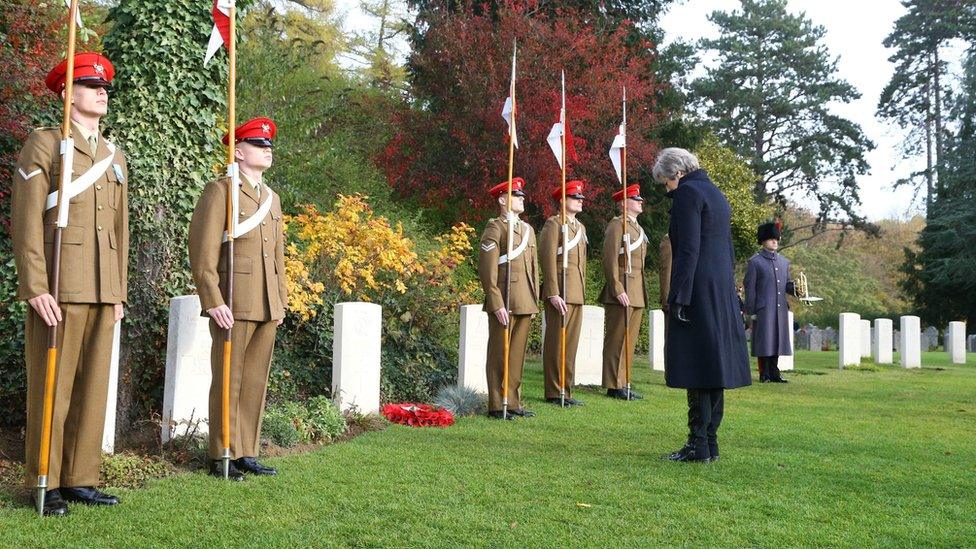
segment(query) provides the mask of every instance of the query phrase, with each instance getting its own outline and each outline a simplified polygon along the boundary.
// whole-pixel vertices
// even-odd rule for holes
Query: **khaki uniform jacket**
[[[111,304],[124,303],[127,298],[128,247],[129,243],[127,190],[128,174],[123,151],[117,147],[111,164],[89,187],[69,201],[68,222],[62,233],[59,299],[61,303],[92,303]],[[48,194],[57,191],[62,169],[60,149],[60,128],[38,128],[31,133],[22,150],[14,169],[11,210],[14,257],[18,274],[18,297],[26,300],[45,293],[54,293],[49,286],[49,274],[53,267],[53,247],[57,206],[44,211]],[[74,140],[72,178],[77,179],[97,162],[110,156],[106,139],[99,134],[95,153],[73,123],[71,133]]]
[[[280,199],[268,186],[262,184],[261,199],[248,181],[242,175],[241,182],[239,221],[247,220],[258,210],[261,202],[269,193],[273,193],[270,211],[257,226],[234,241],[234,291],[232,312],[235,319],[261,322],[282,319],[287,301],[287,289],[285,272],[283,224]],[[207,183],[192,216],[189,237],[189,249],[192,274],[199,293],[203,316],[207,316],[207,310],[225,304],[227,283],[226,255],[222,243],[226,221],[226,197],[228,177]]]
[[[526,238],[526,248],[511,263],[512,276],[508,309],[514,315],[538,314],[539,286],[536,244],[534,231],[529,224],[519,221],[515,228],[512,248],[514,252]],[[478,269],[480,279],[485,295],[484,311],[491,313],[505,307],[504,294],[506,286],[507,264],[503,263],[499,264],[499,258],[507,253],[508,227],[507,222],[502,218],[492,218],[487,225],[481,241]]]
[[[563,246],[560,216],[556,215],[549,218],[544,225],[540,234],[539,245],[540,260],[542,269],[542,295],[544,299],[559,295],[562,271],[562,256],[560,252]],[[571,242],[580,234],[579,243],[571,248],[567,258],[568,266],[566,280],[566,303],[583,305],[585,296],[586,262],[588,241],[584,224],[576,220],[568,224],[568,241]]]
[[[600,302],[604,304],[619,305],[616,296],[624,292],[623,280],[625,275],[627,264],[627,257],[621,250],[623,245],[622,238],[622,224],[619,215],[610,221],[605,232],[603,251],[603,265],[606,283],[600,296]],[[630,300],[631,307],[645,307],[648,301],[644,278],[644,265],[648,244],[646,236],[636,221],[628,220],[627,226],[632,244],[641,241],[640,245],[630,252],[631,272],[627,279],[627,293]]]

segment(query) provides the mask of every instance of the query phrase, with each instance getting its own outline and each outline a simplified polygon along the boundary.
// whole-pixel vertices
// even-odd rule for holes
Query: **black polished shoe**
[[[69,512],[68,507],[65,501],[62,497],[58,489],[54,489],[46,491],[43,509],[43,516],[66,516]],[[34,498],[35,508],[36,506],[36,492]]]
[[[775,383],[788,383],[788,380],[786,380],[782,378],[779,378],[775,379],[771,379],[768,381]]]
[[[488,411],[488,418],[499,419],[505,419],[510,421],[515,419],[517,416],[510,411],[508,412],[507,416],[503,415],[503,411]]]
[[[709,457],[708,462],[715,462],[719,460],[720,456],[718,446],[710,444],[709,447]]]
[[[710,457],[706,454],[707,450],[700,451],[693,446],[687,444],[676,452],[675,452],[665,457],[668,461],[685,462],[707,462],[711,461]]]
[[[235,465],[235,460],[230,460],[228,464],[228,480],[239,482],[244,481],[246,477],[243,472],[238,469]],[[210,475],[223,480],[223,459],[217,459],[212,461],[210,471]]]
[[[571,406],[584,406],[585,404],[584,402],[576,399],[570,398],[568,398],[567,401]]]
[[[517,409],[509,410],[509,414],[513,414],[517,416],[526,418],[535,416],[534,412],[522,408]]]
[[[272,476],[277,474],[277,469],[260,464],[254,457],[243,457],[234,461],[234,464],[242,471],[256,475]]]
[[[553,398],[546,398],[546,401],[549,403],[566,408],[569,408],[573,406],[572,399],[568,398],[564,400],[558,397]]]
[[[60,490],[63,499],[70,502],[81,503],[88,505],[104,505],[109,506],[119,504],[119,499],[115,496],[104,493],[93,487],[62,487]]]
[[[607,389],[607,396],[623,400],[639,400],[643,399],[643,395],[631,389],[628,396],[628,392],[626,388],[621,389]]]

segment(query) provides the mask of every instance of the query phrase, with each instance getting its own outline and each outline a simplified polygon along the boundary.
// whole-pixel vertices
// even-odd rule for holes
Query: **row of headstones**
[[[488,330],[488,315],[482,309],[482,305],[463,305],[461,309],[458,383],[479,391],[487,392],[486,366]],[[574,380],[576,385],[602,385],[605,314],[603,307],[584,305],[582,311],[582,325],[577,349]],[[650,368],[655,371],[664,371],[664,347],[665,315],[661,309],[648,311],[648,360]],[[794,370],[793,356],[780,357],[779,366],[780,370]],[[789,322],[793,323],[793,313],[789,312]],[[543,318],[542,334],[545,334],[545,322]],[[791,332],[790,343],[792,349],[793,335]]]
[[[857,313],[842,313],[839,317],[839,332],[838,336],[839,366],[856,365],[860,363],[861,358],[870,357],[878,364],[893,364],[893,351],[898,351],[900,355],[899,364],[905,368],[921,368],[921,350],[928,351],[938,349],[938,328],[931,327],[922,333],[920,319],[916,316],[900,316],[900,330],[893,330],[893,323],[891,319],[875,319],[873,328],[869,320],[860,318]],[[945,348],[952,364],[965,364],[967,348],[966,341],[966,324],[960,321],[949,322],[945,340]],[[975,336],[969,337],[971,342]]]
[[[207,432],[209,389],[212,377],[210,363],[211,338],[208,318],[202,316],[198,295],[173,297],[170,309],[161,439],[166,442],[193,420],[199,433]],[[363,413],[374,413],[379,411],[382,307],[361,301],[336,304],[334,315],[334,333],[332,391],[338,406],[344,410],[354,408]],[[481,305],[465,305],[460,308],[459,366],[458,383],[482,392],[487,392],[486,369],[488,318]],[[866,352],[864,334],[870,334],[870,323],[851,313],[841,314],[841,328],[837,338],[841,351],[841,366],[858,363],[862,356],[874,356],[877,363],[891,362],[891,321],[883,318],[875,321],[875,337],[866,337],[869,344]],[[584,305],[577,357],[575,384],[580,385],[600,385],[602,381],[602,363],[605,316],[603,307]],[[664,312],[652,309],[648,312],[649,330],[649,366],[656,371],[664,371]],[[114,449],[115,418],[118,371],[119,325],[116,325],[105,433],[103,447],[107,453]],[[907,367],[919,367],[919,317],[901,317],[901,347],[911,349],[902,355],[902,364]],[[964,342],[965,324],[950,322],[948,339],[954,362],[964,361],[967,346],[976,353],[976,335]],[[781,370],[793,370],[793,356],[783,356],[779,364]],[[826,329],[823,334],[829,339],[831,330]],[[790,312],[789,321],[791,326],[794,314]],[[794,343],[791,329],[790,345]]]
[[[209,326],[209,318],[202,316],[198,295],[173,297],[170,307],[161,437],[164,443],[193,426],[198,433],[207,433],[209,390],[212,378],[210,355],[212,341]],[[382,307],[376,304],[360,302],[336,303],[334,314],[332,392],[336,404],[344,411],[354,408],[361,413],[375,413],[379,412],[381,348]]]

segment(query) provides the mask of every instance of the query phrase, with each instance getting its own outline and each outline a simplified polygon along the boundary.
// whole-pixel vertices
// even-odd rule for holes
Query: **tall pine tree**
[[[953,113],[957,117],[959,129],[944,154],[940,191],[933,198],[929,207],[927,224],[920,235],[918,252],[907,251],[905,290],[912,296],[920,314],[928,323],[941,324],[954,320],[976,321],[976,278],[972,277],[976,269],[976,218],[976,46],[967,55],[960,87],[960,95]]]
[[[709,19],[720,28],[720,37],[700,41],[701,50],[717,52],[718,65],[692,84],[692,93],[703,114],[722,140],[749,160],[757,176],[754,187],[755,199],[760,202],[805,196],[819,203],[818,228],[831,221],[862,227],[868,226],[856,211],[860,202],[856,178],[869,170],[863,155],[874,146],[856,123],[832,113],[827,106],[832,103],[847,103],[861,97],[853,86],[836,75],[836,62],[822,42],[825,31],[802,15],[787,13],[785,0],[742,0],[741,10],[712,13]]]
[[[940,188],[948,135],[947,122],[950,116],[951,89],[948,68],[943,52],[951,41],[963,36],[972,25],[976,6],[969,0],[902,0],[907,12],[896,21],[895,27],[884,41],[885,47],[896,49],[888,60],[895,65],[895,70],[879,99],[877,115],[894,123],[908,133],[902,152],[905,157],[916,157],[924,151],[926,159],[926,170],[909,175],[897,183],[920,186],[924,180],[927,211],[932,208],[934,199]]]

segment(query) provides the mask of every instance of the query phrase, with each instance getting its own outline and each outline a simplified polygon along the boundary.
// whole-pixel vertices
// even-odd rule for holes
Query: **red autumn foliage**
[[[434,10],[426,21],[425,36],[410,58],[415,104],[394,114],[395,135],[377,160],[392,186],[404,196],[416,197],[425,206],[456,210],[455,218],[473,219],[496,210],[486,189],[507,179],[508,151],[506,125],[500,114],[509,88],[513,39],[518,39],[517,94],[519,148],[515,153],[514,175],[527,179],[528,214],[537,219],[554,213],[556,206],[548,194],[560,184],[560,169],[545,140],[553,123],[558,120],[560,105],[560,70],[566,70],[567,111],[579,160],[570,164],[568,178],[587,180],[588,211],[606,220],[616,212],[609,197],[619,186],[607,153],[621,120],[621,92],[626,86],[628,97],[628,162],[632,179],[637,166],[649,164],[657,149],[646,137],[658,119],[654,93],[663,85],[655,81],[652,67],[654,44],[635,40],[630,21],[624,21],[615,29],[597,31],[583,14],[560,10],[555,17],[543,17],[536,9],[538,1],[509,1],[489,15],[469,7],[460,11]]]
[[[414,403],[385,404],[381,413],[391,422],[410,426],[421,427],[425,426],[446,427],[454,424],[454,417],[451,412],[443,408],[436,408],[430,405]]]
[[[6,39],[0,45],[0,56],[4,61],[4,77],[0,82],[0,186],[0,202],[7,204],[12,178],[12,169],[21,146],[32,129],[38,112],[49,109],[57,99],[45,87],[44,78],[49,70],[61,60],[64,50],[63,29],[67,11],[62,4],[32,0],[3,2],[0,6],[0,32]],[[3,227],[9,230],[9,216],[2,216]]]

